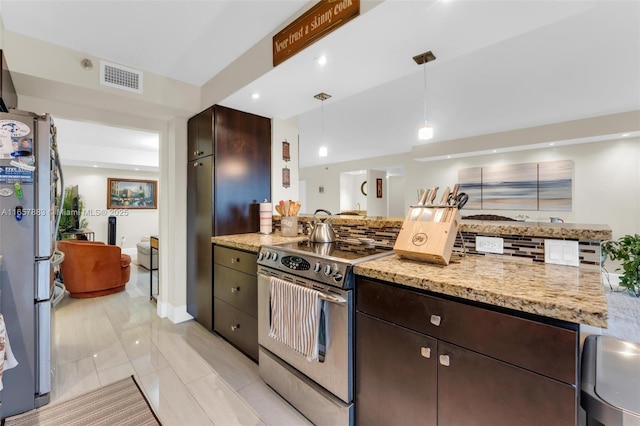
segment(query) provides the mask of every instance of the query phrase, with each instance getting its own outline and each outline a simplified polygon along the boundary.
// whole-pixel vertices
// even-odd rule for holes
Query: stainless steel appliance
[[[357,244],[341,241],[330,243],[312,243],[307,240],[279,245],[263,246],[258,255],[258,315],[259,371],[263,380],[316,425],[348,425],[354,423],[353,393],[353,330],[354,318],[353,293],[354,279],[353,268],[355,264],[391,254],[390,248]],[[321,320],[324,324],[320,328],[323,333],[319,360],[309,362],[306,356],[269,336],[271,315],[270,294],[271,277],[318,290],[323,304]]]
[[[52,264],[59,262],[61,257],[55,254],[55,244],[60,211],[56,207],[56,183],[61,176],[55,141],[56,132],[50,115],[42,116],[31,113],[12,110],[8,113],[0,113],[0,252],[4,260],[0,269],[0,313],[3,315],[12,350],[18,364],[15,368],[5,371],[2,377],[4,388],[0,395],[0,417],[21,413],[48,403],[52,377],[52,302],[54,286]]]
[[[613,426],[640,426],[640,343],[622,340],[611,336],[601,335],[589,335],[584,341],[582,358],[581,387],[580,403],[585,412],[588,426],[602,425]]]

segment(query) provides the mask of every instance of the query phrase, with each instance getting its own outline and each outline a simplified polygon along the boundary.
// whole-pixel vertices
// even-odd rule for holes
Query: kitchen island
[[[355,366],[356,388],[356,423],[370,425],[401,424],[456,425],[476,424],[481,425],[576,425],[578,421],[580,346],[580,324],[607,327],[607,304],[599,270],[524,261],[504,257],[454,256],[448,267],[407,260],[393,255],[356,265],[356,355]]]
[[[447,267],[404,259],[392,255],[356,265],[355,359],[354,363],[356,424],[490,425],[575,425],[578,421],[580,346],[580,324],[607,327],[607,305],[599,269],[595,265],[583,264],[579,267],[548,264],[525,258],[495,255],[455,254]],[[609,227],[593,225],[475,223],[466,222],[467,229],[504,235],[530,234],[535,238],[560,238],[588,240],[590,247],[611,236]],[[246,234],[212,238],[214,244],[257,253],[261,245],[292,241],[277,234]],[[386,219],[374,219],[373,229],[366,220],[351,229],[350,238],[357,237],[359,227],[376,230],[375,225],[386,227],[391,223]],[[362,218],[348,218],[335,224],[348,226]]]

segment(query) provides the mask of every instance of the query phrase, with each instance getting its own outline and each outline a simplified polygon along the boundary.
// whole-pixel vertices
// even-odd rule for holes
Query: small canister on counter
[[[260,221],[260,233],[265,234],[272,234],[272,218],[273,214],[272,209],[272,203],[268,202],[266,198],[260,205],[259,215]]]
[[[282,236],[287,237],[294,237],[298,235],[298,216],[283,216],[281,219],[281,230]]]

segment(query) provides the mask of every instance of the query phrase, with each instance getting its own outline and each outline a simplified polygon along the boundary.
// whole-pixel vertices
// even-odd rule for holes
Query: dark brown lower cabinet
[[[438,341],[438,425],[455,426],[461,425],[524,426],[555,425],[576,425],[576,389],[572,386],[445,342]]]
[[[233,345],[255,361],[258,360],[257,292],[257,254],[214,245],[213,284],[214,282],[213,302],[214,330]]]
[[[419,425],[423,426],[436,425],[437,415],[436,405],[437,401],[437,340],[361,313],[356,313],[356,320],[356,393],[356,419],[358,424],[371,426],[394,425]]]
[[[465,303],[368,279],[358,278],[356,288],[355,361],[355,420],[357,425],[512,426],[575,426],[577,422],[578,393],[577,384],[579,334],[577,326],[572,324],[552,324]],[[522,346],[530,344],[533,338],[549,348],[530,347],[539,359],[533,362]],[[562,359],[562,369],[548,367]]]

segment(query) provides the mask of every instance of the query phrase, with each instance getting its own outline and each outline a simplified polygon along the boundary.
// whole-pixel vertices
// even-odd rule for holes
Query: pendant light
[[[424,104],[423,119],[424,121],[422,127],[420,127],[418,134],[418,138],[421,140],[428,140],[433,138],[434,132],[433,128],[428,124],[427,119],[427,90],[426,67],[427,63],[436,59],[434,55],[430,50],[424,53],[413,57],[414,61],[419,65],[423,65],[424,83]]]
[[[332,96],[325,93],[321,93],[314,95],[314,99],[315,98],[322,101],[322,121],[321,142],[324,142],[324,102],[325,100],[330,98]],[[318,155],[321,157],[325,157],[328,155],[328,151],[327,147],[323,145],[324,146],[320,146]]]

